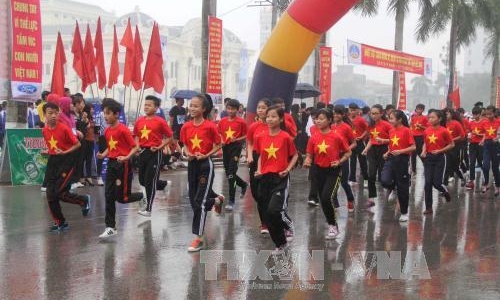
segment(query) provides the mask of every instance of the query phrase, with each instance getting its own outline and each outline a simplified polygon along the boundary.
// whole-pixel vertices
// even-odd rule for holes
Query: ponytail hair
[[[208,94],[198,94],[193,97],[198,99],[201,100],[202,104],[203,109],[204,107],[203,118],[205,119],[209,119],[213,105],[210,98],[210,102],[207,98],[206,95],[210,96]]]
[[[394,110],[390,113],[393,114],[396,119],[396,120],[400,120],[403,126],[408,127],[409,127],[409,124],[408,119],[406,115],[403,111],[399,110]]]

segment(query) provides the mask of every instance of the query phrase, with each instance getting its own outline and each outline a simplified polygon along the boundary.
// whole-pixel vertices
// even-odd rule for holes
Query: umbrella
[[[358,105],[358,107],[362,108],[366,106],[368,106],[365,101],[364,101],[360,99],[350,98],[340,98],[342,99],[338,99],[332,104],[336,105],[340,105],[346,107],[347,107],[352,103],[354,103]]]
[[[175,98],[190,99],[195,96],[199,94],[199,92],[192,90],[175,90],[170,96],[170,98]]]
[[[322,94],[321,93],[319,89],[308,83],[297,83],[295,89],[294,94],[294,98],[298,98],[301,99],[308,98],[317,97]]]

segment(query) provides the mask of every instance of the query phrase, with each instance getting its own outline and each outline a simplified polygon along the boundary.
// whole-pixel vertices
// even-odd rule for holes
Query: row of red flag
[[[104,51],[100,16],[99,18],[93,43],[89,24],[87,27],[84,44],[82,40],[78,23],[76,24],[71,51],[73,55],[73,68],[78,76],[82,81],[82,93],[90,84],[97,83],[98,89],[111,88],[118,83],[118,78],[120,74],[118,60],[119,47],[115,25],[114,30],[113,46],[108,79],[106,74]],[[130,85],[137,91],[141,89],[144,83],[144,89],[153,88],[157,93],[161,93],[164,87],[163,64],[163,58],[158,24],[154,23],[149,48],[143,75],[140,70],[143,62],[143,50],[137,24],[135,30],[135,38],[132,34],[130,18],[120,43],[126,50],[123,79],[123,83],[126,87]],[[52,77],[51,91],[63,96],[65,83],[64,67],[66,60],[61,34],[58,33]]]

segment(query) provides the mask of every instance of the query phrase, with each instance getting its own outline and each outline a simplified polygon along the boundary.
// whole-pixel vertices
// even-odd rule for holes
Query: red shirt
[[[248,127],[247,136],[247,141],[253,144],[255,139],[260,135],[263,133],[268,131],[268,127],[266,123],[261,121],[255,121]]]
[[[139,143],[140,147],[152,147],[161,145],[164,137],[172,137],[173,134],[172,131],[164,119],[156,115],[150,118],[145,116],[141,117],[136,121],[134,129],[134,135],[139,138]]]
[[[312,125],[314,126],[310,127],[310,132],[311,136],[312,136],[317,133],[319,132],[319,130],[317,126],[316,125]]]
[[[297,129],[296,124],[293,118],[290,114],[285,112],[284,115],[285,130],[294,138],[297,136]]]
[[[314,157],[314,163],[320,167],[326,168],[331,166],[331,162],[340,160],[340,153],[349,151],[349,147],[345,140],[332,130],[329,131],[331,132],[324,134],[319,131],[312,136],[311,137],[308,142],[306,152]]]
[[[452,137],[449,131],[445,127],[441,126],[435,129],[432,125],[426,128],[424,136],[425,137],[424,141],[426,146],[426,150],[429,154],[432,151],[442,149],[448,145],[452,142]]]
[[[470,121],[466,118],[464,117],[462,120],[462,126],[464,130],[464,131],[466,135],[469,131],[470,125]]]
[[[200,125],[195,125],[193,121],[186,122],[181,129],[180,136],[180,140],[183,144],[187,146],[189,151],[193,154],[198,152],[204,155],[213,150],[214,144],[221,144],[221,138],[216,126],[216,124],[205,119]]]
[[[416,115],[416,114],[411,117],[410,127],[411,125],[411,131],[414,137],[415,136],[423,136],[424,134],[425,129],[419,129],[419,127],[417,127],[417,123],[418,124],[422,126],[427,127],[429,126],[427,117],[423,115]]]
[[[389,133],[392,128],[392,125],[388,122],[384,120],[381,120],[373,126],[369,127],[370,136],[370,140],[373,146],[374,145],[383,145],[383,143],[379,143],[376,139],[378,137],[382,139],[389,139]]]
[[[482,121],[482,127],[484,131],[485,136],[485,140],[492,140],[492,139],[497,137],[497,131],[500,124],[497,119],[495,119],[492,121],[486,118],[486,119]]]
[[[282,130],[277,135],[273,136],[270,135],[269,130],[261,135],[255,140],[254,149],[260,154],[261,166],[260,170],[261,174],[272,173],[278,173],[283,171],[287,168],[290,161],[290,158],[296,154],[296,148],[292,137],[286,132]]]
[[[135,141],[131,133],[127,127],[123,124],[119,123],[118,125],[113,128],[111,127],[107,127],[104,132],[104,135],[107,142],[108,156],[110,158],[116,158],[120,156],[127,156],[130,152],[136,145]]]
[[[247,126],[245,121],[241,117],[237,117],[236,116],[234,120],[230,120],[229,117],[225,117],[219,121],[218,126],[218,130],[221,135],[223,144],[228,144],[232,142],[232,140],[239,138],[246,135],[247,130]]]
[[[42,133],[48,149],[48,153],[51,155],[56,155],[56,149],[63,151],[65,151],[69,149],[73,146],[78,143],[77,137],[73,134],[72,129],[65,124],[57,122],[55,127],[51,128],[47,125],[43,128]]]
[[[477,120],[471,120],[469,123],[469,129],[468,129],[471,133],[470,143],[477,144],[481,142],[484,134],[485,134],[483,127],[483,120],[475,121]]]
[[[364,134],[368,129],[368,124],[366,120],[362,117],[361,116],[357,116],[353,119],[351,119],[351,120],[353,124],[353,128],[352,130],[355,138],[358,138]]]
[[[463,138],[465,137],[465,133],[463,129],[463,127],[461,123],[455,120],[450,120],[452,121],[447,122],[446,127],[450,133],[453,139],[457,138],[458,137]]]
[[[340,122],[342,123],[336,124],[337,123],[332,124],[331,129],[336,133],[344,140],[346,144],[350,145],[354,139],[355,137],[354,138],[353,128],[348,124],[344,122]]]
[[[402,126],[398,128],[393,128],[390,130],[389,137],[389,150],[391,151],[398,150],[402,150],[407,148],[415,144],[414,139],[414,138],[411,131],[408,127]],[[404,155],[408,155],[411,153],[407,153]]]

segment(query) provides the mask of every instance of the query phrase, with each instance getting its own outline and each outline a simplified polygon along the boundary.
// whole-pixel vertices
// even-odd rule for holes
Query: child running
[[[469,152],[469,181],[466,186],[466,190],[474,190],[475,186],[476,173],[475,169],[477,164],[482,167],[483,155],[483,146],[481,143],[484,137],[484,133],[481,116],[482,112],[482,108],[478,107],[474,107],[472,110],[473,119],[469,123]]]
[[[205,242],[203,237],[207,213],[213,209],[220,215],[225,197],[216,194],[212,191],[212,187],[214,178],[214,167],[211,156],[219,150],[221,146],[221,138],[215,124],[207,119],[210,114],[212,106],[204,95],[200,94],[192,98],[189,105],[189,113],[192,119],[185,123],[182,128],[180,134],[180,140],[183,144],[185,154],[188,158],[188,174],[189,196],[191,206],[194,212],[192,226],[192,233],[196,236],[192,243],[188,248],[188,252],[195,252],[199,251],[205,247]]]
[[[329,128],[334,118],[332,112],[327,109],[321,109],[318,113],[316,119],[316,124],[318,131],[312,135],[307,144],[306,157],[304,163],[304,167],[310,167],[314,157],[314,164],[316,164],[316,170],[314,174],[322,208],[329,227],[326,239],[334,239],[339,233],[338,227],[335,215],[335,207],[332,201],[332,196],[336,195],[341,182],[342,165],[347,162],[351,154],[351,150],[345,141],[336,133]]]
[[[43,108],[46,124],[42,131],[43,136],[48,149],[44,153],[49,155],[45,176],[47,187],[46,194],[50,212],[55,223],[50,228],[51,231],[55,232],[69,229],[69,226],[61,210],[60,201],[80,205],[83,216],[87,216],[90,209],[90,195],[80,195],[69,192],[70,188],[71,180],[75,171],[75,151],[81,146],[79,141],[73,133],[71,128],[64,124],[58,121],[59,107],[54,103],[47,102]]]
[[[141,149],[138,160],[139,172],[139,183],[144,187],[146,197],[142,209],[138,211],[138,214],[147,217],[151,216],[152,207],[157,187],[158,180],[160,172],[163,153],[162,149],[169,143],[173,134],[172,131],[164,119],[156,115],[157,110],[160,105],[160,99],[149,94],[145,99],[144,108],[145,116],[139,118],[136,122],[134,129],[135,138]],[[164,188],[166,188],[166,182],[162,182]]]
[[[237,175],[239,161],[243,145],[243,141],[246,137],[247,126],[245,120],[238,116],[237,114],[240,104],[238,100],[234,99],[229,99],[226,104],[226,109],[228,116],[220,120],[218,124],[218,130],[222,137],[223,148],[222,146],[224,168],[229,186],[229,203],[225,205],[225,210],[232,211],[235,203],[236,186],[241,187],[241,198],[245,195],[247,187],[247,183]]]
[[[368,123],[364,118],[360,116],[360,110],[357,104],[351,103],[349,106],[349,117],[353,126],[353,132],[356,142],[356,147],[352,149],[352,154],[350,158],[350,165],[349,180],[350,184],[357,184],[356,175],[356,171],[357,161],[358,159],[360,167],[360,171],[363,180],[367,183],[368,177],[367,164],[366,157],[361,154],[365,147],[365,141],[369,134],[368,131]]]
[[[255,140],[254,149],[260,154],[256,176],[262,176],[259,185],[259,195],[261,195],[264,206],[264,211],[266,212],[265,223],[269,227],[270,235],[276,247],[274,254],[282,254],[287,245],[287,237],[284,231],[292,228],[291,219],[286,215],[287,201],[289,194],[290,176],[288,175],[297,162],[298,156],[292,137],[287,133],[281,129],[284,124],[284,110],[279,106],[272,106],[267,109],[266,116],[266,120],[269,130],[261,135]]]
[[[417,104],[414,113],[411,117],[411,121],[410,123],[411,127],[411,131],[415,142],[416,150],[411,155],[411,162],[412,174],[414,175],[416,174],[417,156],[422,152],[422,148],[424,143],[424,132],[428,125],[428,121],[427,117],[423,115],[425,109],[425,105],[421,104]]]
[[[266,112],[271,104],[269,99],[264,98],[259,101],[256,108],[257,120],[249,126],[247,134],[247,161],[249,168],[250,187],[252,195],[257,204],[258,213],[261,222],[260,229],[260,234],[269,234],[269,230],[265,222],[265,206],[258,192],[259,178],[254,175],[257,170],[257,163],[259,159],[259,155],[254,148],[254,142],[260,135],[268,131],[268,128],[266,122]]]
[[[453,148],[455,145],[450,133],[444,126],[446,121],[443,113],[438,110],[430,110],[428,116],[429,125],[424,132],[424,144],[421,156],[424,160],[424,171],[425,185],[424,183],[425,203],[426,208],[423,213],[426,215],[433,215],[433,200],[432,193],[433,187],[443,194],[447,202],[451,202],[451,197],[446,187],[443,183],[443,180],[446,174],[447,158],[445,153]]]
[[[393,126],[389,133],[389,149],[384,155],[385,162],[382,174],[381,182],[384,187],[392,191],[396,188],[401,214],[399,222],[408,222],[408,216],[409,191],[410,183],[410,175],[408,174],[409,164],[409,156],[415,151],[416,147],[414,139],[409,127],[408,121],[406,115],[400,110],[393,110],[389,117],[390,122]]]
[[[460,167],[461,162],[463,161],[462,156],[462,151],[465,135],[459,114],[455,111],[446,107],[443,111],[446,119],[446,127],[450,133],[454,142],[455,146],[446,153],[447,157],[447,172],[443,184],[448,185],[449,178],[454,176],[456,173],[461,180],[461,185],[465,187],[465,180],[464,176]]]
[[[500,196],[500,181],[499,162],[498,153],[499,149],[498,134],[498,129],[500,126],[499,120],[495,118],[496,108],[493,106],[488,106],[485,111],[486,119],[482,122],[482,127],[485,133],[481,144],[484,148],[483,153],[483,169],[484,183],[481,192],[484,193],[489,189],[490,165],[492,170],[496,188],[495,191],[495,196]]]
[[[137,144],[128,128],[118,121],[122,105],[113,99],[105,98],[102,103],[102,107],[104,114],[104,118],[108,126],[105,130],[104,134],[107,144],[107,148],[101,153],[97,153],[97,158],[102,159],[108,156],[105,185],[105,199],[106,203],[105,208],[106,213],[105,220],[106,229],[98,238],[108,238],[117,234],[115,215],[116,212],[115,201],[122,203],[130,203],[140,201],[143,197],[143,193],[131,193],[133,174],[133,170],[130,160],[139,149]]]

